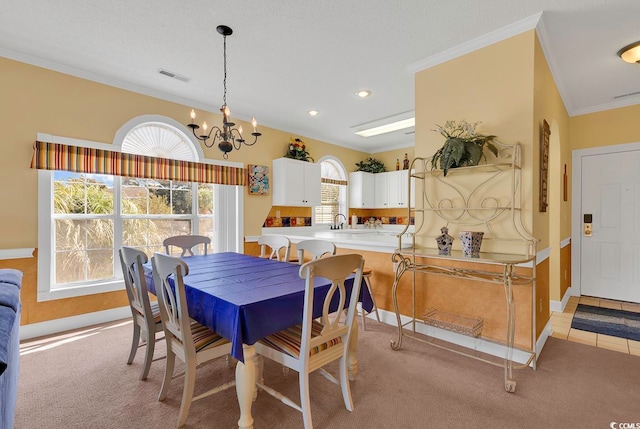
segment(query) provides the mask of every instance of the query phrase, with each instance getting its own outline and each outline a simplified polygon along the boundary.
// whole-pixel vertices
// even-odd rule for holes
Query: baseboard
[[[549,319],[546,324],[541,333],[536,343],[536,361],[539,357],[541,352],[547,340],[552,334],[553,332],[551,320]]]
[[[20,340],[24,340],[37,337],[54,334],[69,330],[81,328],[101,323],[104,323],[131,317],[131,311],[129,306],[79,315],[20,326]]]
[[[571,287],[569,287],[565,293],[561,301],[554,300],[550,300],[550,311],[553,312],[557,312],[562,313],[567,304],[569,299],[571,296]]]
[[[507,347],[490,341],[459,334],[449,331],[420,323],[416,323],[416,332],[438,339],[497,357],[504,358],[507,352]],[[547,339],[551,334],[551,324],[549,320],[536,344],[536,354],[539,355]],[[381,322],[396,327],[397,321],[395,313],[387,310],[380,309],[379,312]],[[530,354],[525,351],[513,349],[512,360],[517,363],[524,364],[529,360]],[[410,321],[410,318],[406,316],[401,316],[401,322],[406,323]],[[366,317],[375,319],[375,314],[370,314]]]

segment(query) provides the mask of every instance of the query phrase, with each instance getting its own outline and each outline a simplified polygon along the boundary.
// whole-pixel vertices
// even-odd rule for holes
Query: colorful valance
[[[345,180],[341,180],[325,178],[322,178],[321,181],[322,183],[340,185],[346,185],[349,183]]]
[[[58,170],[82,173],[101,174],[154,179],[246,186],[247,174],[243,168],[161,158],[90,148],[55,143],[35,141],[31,168],[49,170]]]

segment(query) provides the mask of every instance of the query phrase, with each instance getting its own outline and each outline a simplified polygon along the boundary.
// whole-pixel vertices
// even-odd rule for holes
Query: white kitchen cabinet
[[[279,206],[312,206],[321,205],[321,168],[320,164],[313,163],[287,158],[279,158],[273,160],[272,187],[272,204]]]
[[[389,178],[388,173],[378,173],[374,175],[375,187],[375,192],[374,196],[375,204],[375,208],[389,208]]]
[[[349,204],[351,208],[375,208],[375,201],[374,197],[375,187],[374,174],[367,172],[358,171],[356,172],[349,173],[349,193],[350,199]]]
[[[410,200],[412,207],[415,203],[415,197],[409,199],[408,188],[408,170],[399,170],[388,172],[375,174],[375,208],[408,208]]]
[[[410,203],[412,208],[415,206],[415,185],[412,183],[411,189],[412,196],[409,198],[408,174],[410,170],[401,170],[388,173],[389,174],[388,183],[389,207],[398,208],[408,208]],[[415,182],[415,178],[412,178],[412,182]]]

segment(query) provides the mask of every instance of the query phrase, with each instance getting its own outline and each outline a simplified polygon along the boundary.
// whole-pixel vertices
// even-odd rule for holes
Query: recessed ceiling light
[[[320,112],[316,110],[310,110],[309,112],[308,110],[308,115],[311,116],[317,116]]]
[[[367,90],[360,90],[356,92],[356,95],[361,98],[365,98],[371,95],[371,91]]]

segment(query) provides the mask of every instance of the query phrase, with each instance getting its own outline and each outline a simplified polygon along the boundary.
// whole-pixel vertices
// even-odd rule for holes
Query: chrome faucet
[[[347,219],[345,215],[341,213],[338,213],[338,214],[334,216],[334,223],[331,227],[331,229],[337,230],[338,229],[343,229],[345,221],[346,223],[347,221]],[[337,220],[341,215],[344,219],[344,222],[339,224]]]

